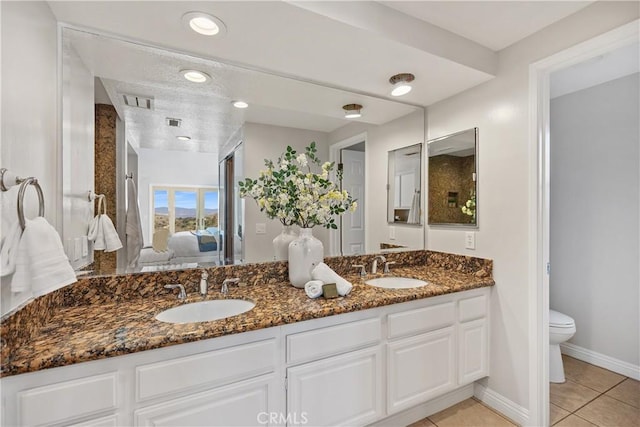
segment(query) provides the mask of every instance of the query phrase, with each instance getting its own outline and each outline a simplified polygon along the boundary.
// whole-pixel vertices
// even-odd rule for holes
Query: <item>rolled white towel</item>
[[[304,285],[305,293],[306,293],[308,297],[313,299],[322,296],[323,292],[323,282],[319,280],[312,280],[308,282]]]
[[[352,284],[345,279],[340,276],[327,265],[322,262],[313,269],[311,273],[312,279],[321,281],[326,284],[329,283],[336,283],[337,290],[340,296],[345,296],[350,293],[352,288]]]

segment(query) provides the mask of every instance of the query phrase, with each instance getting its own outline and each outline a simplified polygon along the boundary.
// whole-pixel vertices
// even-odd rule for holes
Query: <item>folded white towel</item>
[[[323,293],[323,289],[322,287],[324,283],[322,281],[318,280],[312,280],[308,282],[304,285],[305,292],[309,298],[315,298],[320,297]]]
[[[87,235],[88,240],[94,242],[93,249],[96,250],[104,250],[106,246],[104,239],[103,224],[100,219],[101,215],[97,214],[89,223],[88,236]]]
[[[321,281],[325,284],[330,283],[336,283],[336,285],[339,295],[344,296],[348,295],[352,288],[352,284],[345,279],[340,276],[327,265],[322,262],[313,269],[311,273],[312,279]]]
[[[76,282],[76,275],[65,254],[60,237],[55,229],[43,217],[38,217],[32,220],[26,220],[26,226],[19,243],[16,258],[15,271],[11,283],[11,291],[16,292],[24,292],[31,291],[34,297],[37,297],[69,284]]]
[[[13,273],[15,269],[15,259],[22,230],[19,225],[17,213],[17,195],[19,190],[19,186],[12,186],[5,192],[0,192],[1,209],[0,222],[1,220],[0,233],[0,276],[3,277]]]
[[[14,273],[15,269],[15,265],[20,239],[22,234],[22,230],[19,225],[17,220],[7,232],[5,236],[3,232],[2,241],[0,247],[0,278]]]
[[[114,226],[110,218],[106,215],[101,215],[100,221],[102,222],[102,230],[104,238],[105,246],[105,252],[110,252],[115,251],[123,247],[122,243]]]

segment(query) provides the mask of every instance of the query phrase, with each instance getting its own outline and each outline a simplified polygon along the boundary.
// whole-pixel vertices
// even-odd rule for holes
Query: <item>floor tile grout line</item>
[[[626,377],[622,380],[603,392],[592,387],[588,385],[584,384],[577,380],[571,377],[567,376],[565,379],[574,383],[590,389],[599,393],[605,393],[609,391],[619,385],[627,379],[629,377]]]

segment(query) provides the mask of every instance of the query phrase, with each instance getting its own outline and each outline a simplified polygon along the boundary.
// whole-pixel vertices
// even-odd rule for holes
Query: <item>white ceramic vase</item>
[[[297,288],[303,288],[306,283],[311,280],[311,272],[317,265],[323,261],[323,243],[312,235],[312,228],[301,228],[299,236],[289,244],[288,257],[288,261],[289,279],[292,285]]]
[[[277,236],[273,239],[274,257],[275,261],[288,261],[288,252],[289,244],[299,236],[293,231],[292,226],[284,226],[283,224],[282,232]]]

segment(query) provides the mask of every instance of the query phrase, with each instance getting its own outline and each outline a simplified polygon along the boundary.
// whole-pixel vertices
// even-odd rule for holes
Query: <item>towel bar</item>
[[[44,198],[42,190],[39,184],[37,179],[33,177],[26,178],[20,183],[20,187],[18,192],[17,207],[18,217],[20,225],[22,230],[25,230],[26,222],[24,214],[24,195],[27,186],[32,185],[36,190],[38,196],[39,202],[39,215],[40,217],[44,216]]]

